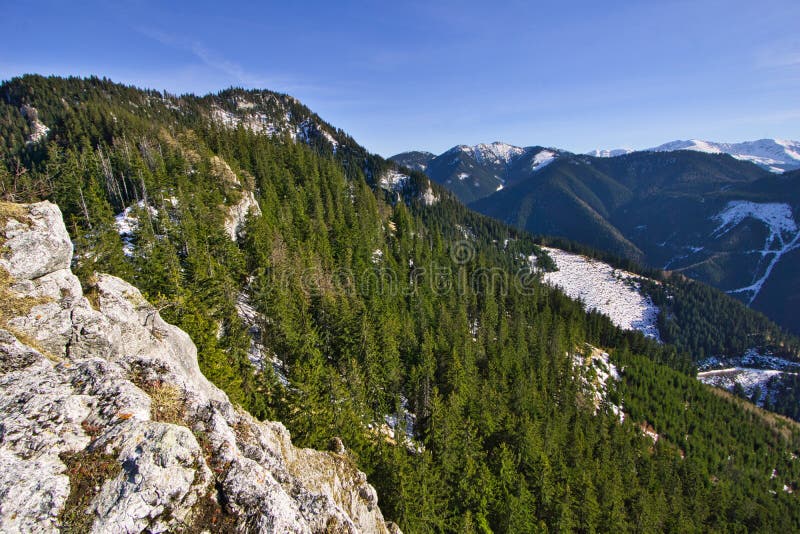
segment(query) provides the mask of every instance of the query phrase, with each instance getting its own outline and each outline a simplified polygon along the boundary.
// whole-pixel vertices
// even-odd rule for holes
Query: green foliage
[[[133,281],[168,319],[188,332],[197,345],[201,370],[233,399],[259,417],[280,417],[303,446],[325,447],[334,435],[343,441],[379,492],[382,511],[408,532],[658,531],[743,530],[791,531],[800,528],[800,506],[768,476],[776,468],[786,483],[796,484],[798,473],[789,453],[799,448],[797,427],[744,409],[738,400],[718,396],[679,370],[691,370],[691,360],[673,346],[661,346],[637,333],[619,331],[606,319],[538,282],[519,255],[540,254],[540,266],[548,263],[529,236],[471,212],[438,187],[439,202],[429,207],[418,199],[428,180],[416,172],[400,195],[371,188],[388,165],[336,131],[337,151],[316,138],[308,145],[239,128],[226,130],[208,119],[212,105],[235,113],[235,97],[259,101],[264,113],[301,119],[312,115],[302,106],[273,93],[232,90],[203,98],[175,97],[113,85],[106,81],[25,77],[0,86],[0,116],[7,163],[3,181],[8,199],[50,198],[60,204],[77,245],[77,271],[85,276],[99,268]],[[624,368],[623,380],[612,394],[629,412],[624,424],[603,402],[595,415],[575,374],[573,354],[587,342],[609,349]],[[291,386],[281,386],[269,366],[256,370],[247,359],[249,339],[235,306],[244,291],[264,318],[261,341],[282,362]],[[246,191],[255,191],[263,216],[248,218],[241,241],[233,243],[222,229],[228,209]],[[26,124],[14,113],[23,102],[35,105],[52,132],[42,146],[25,145]],[[113,214],[140,204],[129,257],[113,228]],[[405,406],[418,417],[411,436],[398,426],[391,437],[383,425],[385,415],[400,413]],[[25,166],[25,186],[13,182],[15,160]],[[655,444],[642,434],[643,421],[664,437]],[[458,261],[455,243],[467,242],[469,261]]]

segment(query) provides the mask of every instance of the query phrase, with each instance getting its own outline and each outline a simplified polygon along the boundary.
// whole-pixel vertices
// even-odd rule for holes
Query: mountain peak
[[[463,152],[476,159],[479,163],[502,164],[507,165],[514,159],[525,153],[527,149],[497,141],[488,144],[484,143],[471,146],[467,145],[459,145],[450,150]]]
[[[751,162],[772,172],[779,173],[800,168],[800,142],[792,140],[773,138],[764,138],[759,140],[734,143],[717,142],[699,139],[677,140],[665,143],[645,150],[655,152],[668,152],[680,150],[688,150],[712,154],[728,154],[737,159]],[[596,149],[586,154],[597,157],[615,157],[630,154],[634,150],[624,149]]]

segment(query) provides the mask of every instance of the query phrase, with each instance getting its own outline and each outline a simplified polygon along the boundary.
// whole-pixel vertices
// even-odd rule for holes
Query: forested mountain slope
[[[798,334],[800,327],[795,309],[799,301],[797,250],[800,246],[797,214],[800,189],[797,171],[775,174],[754,164],[722,154],[691,151],[635,152],[606,159],[537,148],[507,148],[507,162],[487,164],[460,155],[463,147],[457,147],[427,162],[425,173],[452,190],[476,210],[539,235],[561,236],[658,269],[672,270],[722,289]],[[485,180],[455,179],[441,168],[440,160],[453,165],[459,176],[493,176],[496,181],[485,186]],[[532,165],[525,158],[542,156],[549,153],[546,165]],[[396,161],[403,163],[415,153],[395,156]]]
[[[710,529],[791,531],[800,528],[800,511],[794,491],[800,478],[800,431],[795,423],[718,393],[691,377],[690,337],[676,330],[682,349],[622,329],[541,282],[527,259],[533,254],[545,270],[553,266],[527,234],[470,211],[422,173],[405,171],[372,154],[289,97],[264,91],[230,90],[204,97],[175,96],[116,85],[106,80],[28,77],[0,85],[1,178],[3,199],[18,201],[48,199],[60,205],[77,251],[73,268],[89,289],[94,271],[113,273],[137,286],[166,319],[188,332],[196,344],[201,372],[255,417],[283,420],[297,443],[322,449],[337,435],[378,492],[383,514],[407,532],[576,530],[701,531]],[[796,355],[792,339],[767,323],[760,331],[777,348]],[[717,309],[707,309],[708,324],[726,324]]]

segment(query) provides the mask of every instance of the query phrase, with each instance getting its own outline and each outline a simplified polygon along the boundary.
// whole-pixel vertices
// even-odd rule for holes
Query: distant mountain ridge
[[[772,172],[778,173],[790,170],[800,169],[800,141],[777,139],[764,139],[734,143],[725,143],[694,139],[688,140],[677,140],[644,150],[646,151],[661,152],[668,152],[680,150],[689,150],[714,154],[728,154],[738,159],[752,162]],[[631,153],[633,150],[624,148],[607,150],[600,149],[592,151],[586,154],[598,157],[615,157]]]
[[[532,173],[544,168],[559,156],[568,152],[553,148],[545,148],[541,146],[520,147],[500,142],[494,142],[489,144],[467,145],[458,145],[437,156],[428,152],[414,151],[397,154],[389,159],[410,169],[425,172],[430,178],[451,190],[465,203],[476,201],[504,188],[525,179]]]
[[[797,170],[778,173],[778,166],[789,168],[800,152],[793,149],[800,144],[793,141],[762,140],[733,144],[678,140],[646,151],[595,151],[595,155],[575,154],[561,150],[536,146],[523,148],[501,143],[471,146],[459,145],[440,155],[424,158],[418,153],[399,154],[391,159],[402,165],[422,161],[429,177],[453,191],[461,200],[482,213],[540,235],[562,237],[657,268],[677,271],[726,291],[798,333],[800,325],[793,311],[800,302],[800,278],[797,274],[800,256],[796,214],[800,209],[800,184]]]

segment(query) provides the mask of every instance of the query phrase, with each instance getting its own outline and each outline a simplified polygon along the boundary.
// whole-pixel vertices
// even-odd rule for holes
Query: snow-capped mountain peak
[[[671,141],[645,150],[653,152],[667,152],[681,150],[689,150],[712,154],[728,154],[737,159],[749,161],[776,173],[800,168],[800,142],[792,140],[780,139],[775,138],[735,143],[726,143],[695,139]],[[623,147],[622,149],[596,149],[586,154],[597,157],[615,157],[625,155],[634,151]]]
[[[647,150],[656,151],[693,150],[708,153],[726,153],[738,159],[752,162],[763,167],[772,172],[780,172],[800,168],[800,142],[791,140],[777,139],[764,139],[735,143],[724,143],[693,139],[685,141],[680,140],[667,143]]]
[[[525,153],[525,148],[519,147],[500,142],[494,142],[490,144],[478,144],[473,146],[463,145],[456,146],[456,149],[471,156],[480,163],[499,164],[507,165],[515,158]]]

